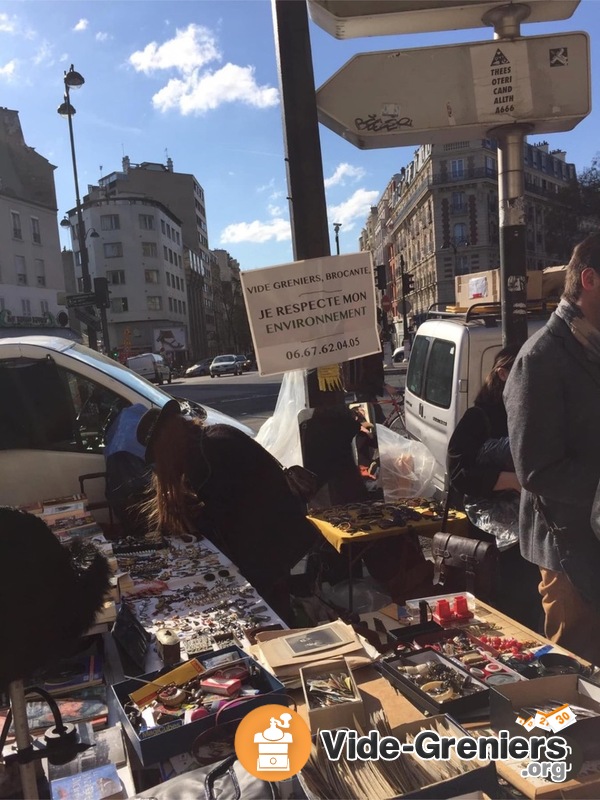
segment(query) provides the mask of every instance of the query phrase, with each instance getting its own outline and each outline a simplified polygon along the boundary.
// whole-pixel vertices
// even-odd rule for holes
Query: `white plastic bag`
[[[435,465],[434,456],[424,444],[404,437],[382,425],[376,424],[380,463],[380,476],[385,502],[396,502],[406,498],[425,497],[430,497],[433,493],[432,477]]]
[[[299,412],[307,406],[304,371],[300,370],[285,372],[283,378],[274,413],[261,427],[256,436],[258,442],[286,467],[303,464],[298,419]]]

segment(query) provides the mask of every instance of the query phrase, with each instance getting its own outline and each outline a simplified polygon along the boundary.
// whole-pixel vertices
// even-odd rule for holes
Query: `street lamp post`
[[[339,231],[343,224],[339,223],[333,223],[333,226],[335,234],[336,254],[338,255],[340,254]]]
[[[92,291],[85,227],[83,219],[79,189],[72,119],[77,110],[70,104],[70,90],[80,88],[85,82],[83,76],[75,70],[72,64],[70,70],[64,72],[64,81],[65,91],[64,100],[57,110],[60,116],[67,118],[68,122],[71,152],[76,198],[76,208],[79,248],[82,278],[82,287],[84,292]],[[97,339],[96,330],[91,326],[87,326],[89,346],[93,349],[97,349]]]

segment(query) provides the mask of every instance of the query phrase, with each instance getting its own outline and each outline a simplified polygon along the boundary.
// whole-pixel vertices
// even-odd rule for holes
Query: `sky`
[[[194,174],[204,188],[210,248],[226,248],[245,270],[293,261],[289,219],[279,84],[270,0],[0,0],[0,105],[19,111],[26,142],[54,165],[59,217],[76,204],[67,122],[55,112],[63,99],[63,76],[72,64],[85,78],[85,86],[71,94],[81,195],[102,176],[120,169],[124,154],[134,163],[173,161],[175,171]],[[342,223],[339,235],[341,253],[357,252],[359,236],[371,206],[376,204],[391,177],[411,160],[415,146],[362,151],[321,125],[320,134],[332,252],[335,252],[333,222]],[[521,26],[524,36],[585,30],[591,37],[593,112],[571,132],[544,135],[552,149],[563,149],[580,172],[600,151],[600,69],[597,56],[600,37],[600,0],[582,0],[570,19]],[[491,27],[434,33],[337,40],[311,22],[310,31],[315,84],[318,88],[356,53],[491,40]],[[62,244],[71,245],[61,228]]]

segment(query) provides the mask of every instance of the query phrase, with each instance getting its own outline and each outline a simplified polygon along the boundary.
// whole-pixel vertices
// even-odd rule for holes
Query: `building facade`
[[[183,252],[181,223],[170,210],[157,201],[146,197],[125,194],[107,198],[98,190],[92,189],[82,205],[91,280],[98,277],[107,278],[110,295],[110,308],[106,310],[111,350],[117,349],[124,356],[148,352],[160,352],[175,364],[188,361],[189,318]],[[82,265],[76,213],[69,211],[76,267]]]
[[[161,204],[179,221],[185,284],[188,333],[188,354],[191,361],[209,354],[206,349],[211,333],[215,331],[215,315],[211,304],[205,299],[211,297],[211,256],[209,248],[204,190],[192,174],[174,172],[172,159],[168,158],[165,165],[152,162],[132,163],[129,157],[125,156],[122,163],[122,170],[105,175],[98,183],[97,194],[105,199],[126,195],[150,198]]]
[[[249,324],[241,287],[240,266],[238,261],[230,255],[228,251],[221,249],[216,249],[212,251],[219,268],[221,287],[222,316],[219,326],[219,339],[222,352],[230,352],[236,354],[246,354],[252,350],[252,344]]]
[[[57,304],[57,294],[64,291],[65,287],[57,221],[57,208],[54,180],[54,166],[25,142],[17,111],[0,108],[0,332],[58,327],[57,319],[63,309]]]
[[[401,328],[402,271],[406,274],[411,288],[406,297],[409,323],[418,323],[433,304],[454,304],[454,276],[500,267],[499,224],[496,142],[488,139],[438,145],[423,145],[416,150],[412,161],[390,180],[376,207],[372,208],[360,239],[360,247],[374,252],[375,263],[385,264],[393,318],[398,341],[402,341]],[[524,145],[525,196],[527,224],[527,270],[534,270],[562,263],[547,243],[547,213],[556,206],[558,191],[576,179],[575,166],[566,162],[564,151],[550,151],[547,142]]]

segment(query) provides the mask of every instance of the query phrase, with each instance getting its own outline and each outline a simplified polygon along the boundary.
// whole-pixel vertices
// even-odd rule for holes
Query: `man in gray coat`
[[[575,248],[566,272],[565,289],[560,303],[545,327],[527,341],[521,349],[503,392],[508,415],[509,436],[516,472],[523,488],[520,512],[520,545],[523,556],[539,566],[541,575],[540,591],[545,615],[545,631],[548,638],[596,664],[600,663],[600,543],[593,533],[590,520],[592,504],[600,478],[600,233],[588,237]],[[550,530],[552,524],[564,529],[563,536],[580,564],[567,578]]]

